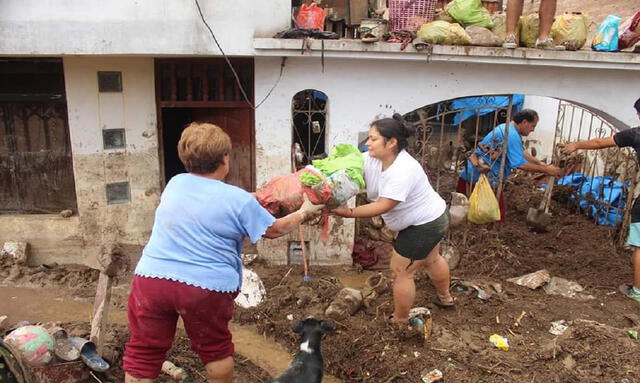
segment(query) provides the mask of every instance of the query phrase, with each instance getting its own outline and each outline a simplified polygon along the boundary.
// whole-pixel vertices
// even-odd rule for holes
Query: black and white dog
[[[319,320],[312,318],[308,318],[304,320],[296,322],[292,327],[293,331],[301,335],[300,350],[293,359],[288,369],[280,376],[268,383],[321,383],[323,378],[323,360],[321,352],[321,338],[324,333],[335,330],[335,326],[333,322],[326,320]]]

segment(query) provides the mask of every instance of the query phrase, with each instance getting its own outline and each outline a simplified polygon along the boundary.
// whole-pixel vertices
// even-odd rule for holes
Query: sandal
[[[455,300],[453,300],[450,302],[445,302],[440,299],[438,295],[436,295],[432,297],[431,301],[436,305],[441,308],[450,308],[455,307]]]

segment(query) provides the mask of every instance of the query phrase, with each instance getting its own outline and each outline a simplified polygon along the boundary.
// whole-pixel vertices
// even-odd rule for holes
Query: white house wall
[[[102,245],[116,242],[137,247],[142,246],[148,238],[153,222],[153,214],[159,200],[160,184],[153,58],[76,58],[64,58],[66,90],[78,209],[85,244],[83,256],[92,261]],[[122,93],[98,93],[97,71],[122,71]],[[106,184],[115,182],[130,182],[131,202],[122,204],[106,204]],[[103,129],[125,129],[126,145],[124,149],[104,150],[102,136]]]
[[[220,54],[199,16],[193,0],[115,0],[111,1],[81,0],[49,1],[33,0],[1,0],[0,6],[0,52],[5,55],[200,55]],[[253,36],[270,37],[289,26],[291,4],[289,0],[270,0],[266,2],[251,0],[199,0],[205,17],[226,53],[232,55],[252,55]]]

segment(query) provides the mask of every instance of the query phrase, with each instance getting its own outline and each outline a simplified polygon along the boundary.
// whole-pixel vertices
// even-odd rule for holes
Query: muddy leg
[[[409,311],[412,307],[415,301],[416,290],[414,278],[418,270],[424,269],[425,265],[425,260],[415,261],[412,264],[410,259],[403,257],[393,250],[390,264],[390,268],[393,274],[394,279],[393,284],[394,310],[393,318],[394,322],[407,323]]]
[[[444,258],[440,254],[440,244],[438,244],[429,254],[424,261],[426,270],[432,282],[441,301],[447,303],[453,301],[449,288],[450,286],[450,272],[448,264]]]
[[[640,247],[634,247],[633,264],[634,268],[634,279],[633,284],[636,288],[640,289]]]
[[[205,367],[207,374],[208,379],[208,383],[232,383],[234,364],[233,357],[230,356],[221,360],[220,360],[207,363]]]

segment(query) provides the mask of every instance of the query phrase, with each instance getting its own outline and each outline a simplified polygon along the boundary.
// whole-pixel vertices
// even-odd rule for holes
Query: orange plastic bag
[[[273,215],[279,218],[287,215],[299,209],[303,202],[303,194],[307,194],[310,201],[315,204],[325,204],[332,196],[332,190],[329,183],[323,175],[306,168],[294,173],[274,178],[263,187],[257,190],[255,195],[259,203]],[[304,186],[300,181],[300,175],[304,173],[310,173],[321,178],[322,182],[312,187]]]
[[[326,16],[326,11],[318,6],[315,2],[310,4],[302,4],[296,18],[296,27],[304,29],[316,29],[323,30]]]

